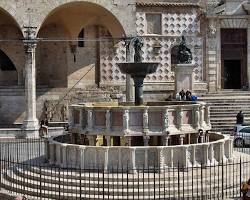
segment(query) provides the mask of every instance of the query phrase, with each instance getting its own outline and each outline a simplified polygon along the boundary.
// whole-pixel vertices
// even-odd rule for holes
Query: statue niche
[[[178,55],[177,53],[178,64],[188,64],[192,63],[192,59],[193,59],[191,50],[187,47],[186,42],[186,40],[184,36],[182,36],[182,38],[181,42],[178,47]]]

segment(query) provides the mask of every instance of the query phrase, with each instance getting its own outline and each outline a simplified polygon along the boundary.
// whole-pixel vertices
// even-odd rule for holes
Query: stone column
[[[210,135],[209,131],[206,131],[205,136],[205,142],[208,142],[206,143],[210,142]]]
[[[134,101],[133,82],[133,81],[130,75],[128,74],[126,74],[126,101],[128,102],[132,102]],[[126,53],[126,62],[130,62],[131,58],[130,49],[130,45],[131,39],[129,38],[127,39],[125,39]]]
[[[123,117],[123,127],[124,133],[125,135],[129,133],[129,110],[124,110]]]
[[[109,136],[105,136],[107,142],[107,146],[111,146],[111,137]]]
[[[144,142],[144,146],[149,146],[149,144],[150,136],[146,136],[148,135],[144,136],[143,135]]]
[[[194,128],[199,129],[200,125],[199,121],[200,117],[199,107],[195,107],[194,111],[193,124]]]
[[[204,143],[204,132],[200,131],[199,135],[200,137],[200,143]]]
[[[204,116],[205,111],[204,113],[205,106],[202,104],[201,103],[200,110],[200,119],[199,117],[200,122],[198,123],[200,123],[200,127],[203,128],[204,128],[205,125]]]
[[[210,114],[210,107],[211,106],[207,105],[205,107],[205,119],[207,126],[211,127]]]
[[[109,110],[107,110],[105,115],[106,119],[106,133],[110,133],[111,131],[111,111]]]
[[[143,133],[146,134],[149,132],[149,119],[148,112],[148,108],[145,108],[143,114]]]
[[[87,117],[88,115],[87,120],[88,124],[87,128],[88,132],[92,132],[93,128],[93,109],[92,111],[91,109],[87,111]]]
[[[36,70],[35,55],[35,51],[37,43],[37,40],[29,35],[28,34],[27,39],[24,40],[25,54],[25,60],[26,58],[25,65],[25,73],[26,71],[25,78],[25,88],[26,108],[26,119],[24,120],[22,128],[27,131],[31,131],[30,134],[34,137],[38,137],[38,133],[39,125],[38,120],[36,116]]]
[[[196,135],[196,144],[200,143],[199,142],[200,135],[199,131]]]
[[[209,145],[209,149],[208,156],[210,161],[210,165],[214,164],[214,159],[215,161],[214,154],[214,148],[213,144],[211,144]]]
[[[180,136],[179,140],[180,138],[179,142],[181,146],[182,144],[183,146],[184,142],[185,135],[180,135]]]
[[[164,137],[163,135],[163,146],[169,146],[169,140],[170,136],[169,135],[165,135]]]
[[[163,114],[163,134],[169,134],[169,120],[168,113],[168,109],[166,109]]]
[[[183,112],[182,107],[179,107],[178,110],[177,121],[178,127],[180,131],[182,130],[183,122]]]

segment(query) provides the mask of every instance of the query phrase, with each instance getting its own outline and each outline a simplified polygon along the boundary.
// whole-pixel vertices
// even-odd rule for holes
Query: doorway
[[[247,30],[245,29],[221,29],[221,83],[222,89],[240,89],[244,88],[244,86],[248,85],[247,72]]]
[[[224,89],[240,89],[242,88],[241,81],[241,60],[224,60]]]

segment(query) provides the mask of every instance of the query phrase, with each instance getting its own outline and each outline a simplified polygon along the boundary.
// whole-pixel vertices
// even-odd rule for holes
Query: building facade
[[[145,90],[159,92],[174,91],[175,74],[174,69],[176,62],[176,47],[179,43],[182,35],[186,37],[187,43],[193,54],[193,59],[196,65],[193,72],[194,76],[194,92],[198,93],[215,92],[226,89],[247,89],[249,85],[250,69],[248,52],[249,28],[249,17],[248,13],[250,5],[248,1],[238,0],[227,0],[223,1],[209,0],[163,0],[87,0],[83,1],[63,0],[46,1],[42,0],[32,1],[1,0],[0,5],[0,86],[1,91],[0,98],[0,124],[24,123],[23,128],[33,128],[38,126],[38,121],[41,117],[44,100],[53,99],[53,95],[44,94],[36,95],[36,88],[46,87],[51,88],[70,88],[77,83],[77,87],[84,88],[88,86],[125,86],[126,76],[122,74],[116,64],[131,59],[128,55],[124,41],[126,37],[140,36],[144,39],[143,54],[143,62],[160,62],[156,73],[146,77]],[[25,94],[14,94],[6,92],[18,88],[25,88]]]

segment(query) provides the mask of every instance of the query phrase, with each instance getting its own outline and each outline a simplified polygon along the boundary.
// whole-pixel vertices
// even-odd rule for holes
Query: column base
[[[39,125],[38,120],[24,120],[23,122],[22,129],[27,130],[38,130],[39,129]]]
[[[22,133],[23,137],[30,138],[39,138],[39,125],[38,120],[26,120],[23,122],[22,129]]]

